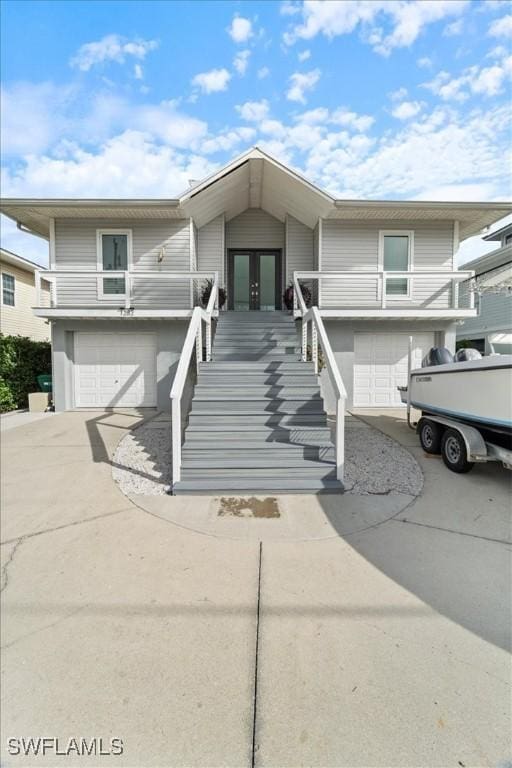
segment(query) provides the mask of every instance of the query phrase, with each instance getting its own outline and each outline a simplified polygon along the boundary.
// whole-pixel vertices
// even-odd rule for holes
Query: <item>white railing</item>
[[[296,299],[298,310],[302,319],[302,360],[307,362],[308,354],[308,328],[311,323],[311,356],[314,367],[315,374],[319,374],[319,345],[323,353],[323,359],[334,393],[336,401],[336,415],[335,438],[336,473],[338,481],[343,482],[344,477],[345,447],[344,431],[345,425],[345,408],[347,393],[324,325],[318,307],[307,308],[303,298],[299,283],[298,274],[310,274],[308,273],[294,273],[294,303]]]
[[[150,270],[35,270],[36,307],[40,307],[42,294],[41,289],[41,281],[45,280],[50,283],[51,307],[58,307],[58,278],[95,278],[97,282],[97,293],[95,306],[101,307],[105,300],[113,302],[120,300],[124,305],[124,309],[130,309],[134,300],[133,289],[135,280],[164,280],[187,281],[192,285],[194,281],[205,280],[212,280],[217,286],[218,282],[218,272],[211,272]],[[102,281],[106,278],[124,280],[125,292],[117,294],[102,294]],[[215,300],[213,315],[217,314],[217,300]],[[217,298],[217,287],[215,293]]]
[[[459,283],[473,277],[474,271],[425,271],[421,270],[411,271],[353,270],[355,271],[327,272],[294,272],[294,282],[303,280],[314,281],[330,280],[345,281],[349,284],[351,280],[363,281],[376,284],[376,303],[380,309],[386,309],[387,301],[400,300],[406,298],[414,304],[414,279],[427,279],[435,281],[440,281],[445,284],[451,281],[452,291],[452,308],[458,308],[458,291]],[[392,294],[387,294],[386,289],[387,280],[405,279],[407,283],[407,296]],[[298,297],[299,291],[294,290],[294,315],[300,315]],[[474,309],[474,297],[471,297],[469,309]]]
[[[199,365],[203,360],[203,321],[206,326],[206,362],[211,362],[211,322],[217,302],[218,290],[218,274],[216,271],[206,311],[199,307],[194,308],[170,393],[171,405],[172,459],[172,485],[180,481],[181,473],[182,418],[182,402],[184,389],[192,359],[195,349],[196,370],[200,369]]]

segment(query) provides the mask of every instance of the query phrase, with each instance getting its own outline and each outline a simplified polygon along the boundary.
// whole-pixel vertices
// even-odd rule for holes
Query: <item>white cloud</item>
[[[143,69],[141,65],[139,64],[135,64],[134,69],[134,75],[135,79],[142,80],[143,78]]]
[[[213,69],[207,72],[197,74],[192,80],[192,85],[197,87],[204,93],[209,94],[215,92],[225,91],[231,78],[231,75],[227,69],[223,68],[219,69]]]
[[[369,129],[374,124],[374,117],[367,115],[360,115],[344,108],[339,108],[333,112],[330,118],[330,122],[344,126],[353,128],[358,131],[363,132]]]
[[[127,40],[119,35],[115,34],[104,36],[101,40],[84,44],[78,50],[75,56],[70,61],[71,66],[75,67],[83,71],[89,71],[93,66],[110,61],[114,61],[118,63],[123,63],[130,56],[140,60],[144,59],[148,52],[157,48],[159,43],[155,40]]]
[[[485,97],[492,97],[501,93],[512,75],[512,56],[502,54],[502,58],[498,58],[492,66],[485,67],[473,66],[467,68],[457,77],[453,77],[446,71],[439,72],[433,80],[422,85],[430,90],[445,101],[457,101],[461,102],[467,100],[471,94],[481,95]],[[493,53],[498,53],[498,49]]]
[[[213,136],[202,141],[199,147],[200,152],[207,154],[212,154],[221,151],[230,151],[242,142],[248,142],[252,140],[256,133],[255,128],[243,127],[239,127],[216,136]]]
[[[238,74],[242,76],[246,73],[249,61],[250,51],[247,49],[237,53],[233,61],[233,65]]]
[[[392,111],[392,115],[396,118],[402,120],[406,120],[416,116],[421,110],[423,106],[423,102],[413,101],[404,101],[397,105]]]
[[[69,148],[68,157],[56,158],[50,155],[28,156],[22,167],[3,170],[2,186],[5,193],[12,196],[59,197],[172,197],[188,187],[189,178],[202,178],[212,172],[218,166],[195,154],[181,153],[168,146],[163,146],[149,137],[147,133],[135,131],[126,131],[104,143],[94,151],[87,151],[77,146]]]
[[[308,49],[301,52],[299,52],[297,57],[299,61],[299,62],[303,62],[311,58],[311,51]]]
[[[425,56],[418,59],[416,63],[417,63],[418,67],[422,68],[429,69],[432,67],[433,63],[430,57]]]
[[[291,75],[290,80],[291,85],[286,95],[288,100],[302,103],[306,103],[305,92],[313,89],[319,80],[321,75],[319,68],[306,73],[295,73]]]
[[[363,33],[363,39],[372,46],[375,51],[386,56],[395,48],[410,46],[418,37],[425,26],[444,18],[461,14],[468,6],[468,0],[409,0],[409,2],[390,2],[386,0],[352,0],[348,3],[344,0],[330,0],[326,2],[319,0],[304,0],[301,10],[302,18],[301,23],[292,26],[284,35],[285,44],[291,45],[299,39],[311,39],[320,33],[329,38],[352,33],[359,27]],[[386,34],[380,24],[385,24],[392,29]]]
[[[463,33],[463,20],[459,19],[445,26],[443,30],[443,36],[449,37],[453,36],[457,36]]]
[[[263,67],[259,69],[258,68],[257,75],[258,79],[264,79],[270,75],[270,69],[266,66]]]
[[[402,100],[408,95],[408,90],[404,87],[400,87],[400,88],[394,91],[389,94],[391,100],[393,101],[397,101]]]
[[[233,40],[238,44],[247,42],[253,35],[252,23],[250,19],[238,16],[235,16],[232,21],[230,26],[227,31]]]
[[[490,26],[488,34],[492,36],[499,37],[512,38],[512,14],[500,18],[493,21]]]
[[[307,111],[296,116],[295,120],[306,124],[325,123],[329,120],[329,112],[327,108],[320,107],[315,109]]]
[[[2,154],[20,154],[41,152],[65,132],[70,123],[65,113],[66,105],[74,96],[76,90],[70,86],[58,86],[50,82],[38,83],[29,83],[21,82],[6,86],[1,88],[1,127],[0,136],[2,144]]]
[[[236,110],[244,120],[251,122],[259,122],[267,117],[269,110],[268,101],[264,99],[260,101],[246,102],[244,104],[236,106]]]
[[[291,0],[283,0],[280,7],[280,13],[283,15],[287,15],[291,16],[299,14],[301,10],[301,6],[298,2],[294,2]]]

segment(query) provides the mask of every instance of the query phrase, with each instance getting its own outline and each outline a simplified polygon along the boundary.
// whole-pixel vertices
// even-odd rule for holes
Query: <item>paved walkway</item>
[[[142,416],[128,411],[119,413],[67,413],[12,429],[3,436],[3,606],[2,763],[6,765],[233,766],[496,766],[509,758],[510,692],[509,688],[510,570],[508,474],[497,466],[487,465],[462,478],[449,473],[438,458],[424,458],[414,434],[393,413],[363,417],[408,447],[422,466],[426,478],[422,495],[393,519],[355,533],[346,533],[320,541],[267,541],[237,540],[190,531],[135,507],[112,482],[110,462],[119,440]],[[122,738],[125,750],[121,757],[15,758],[6,753],[7,739],[38,736],[88,738]]]

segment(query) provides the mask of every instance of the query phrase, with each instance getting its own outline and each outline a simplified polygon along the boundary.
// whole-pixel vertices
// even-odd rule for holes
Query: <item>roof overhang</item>
[[[512,213],[512,202],[437,202],[415,201],[377,201],[335,200],[335,210],[331,213],[330,218],[340,219],[383,220],[397,221],[404,220],[423,220],[427,221],[444,220],[459,221],[459,239],[463,240],[477,234],[487,227],[507,215]]]
[[[33,262],[17,255],[3,248],[0,251],[0,260],[2,264],[9,264],[27,272],[33,273],[37,270],[44,269],[42,265]]]
[[[0,208],[1,212],[18,223],[22,227],[39,236],[49,239],[50,227],[50,220],[67,218],[80,219],[96,218],[101,219],[159,219],[180,218],[184,215],[179,209],[179,200],[103,199],[9,199],[3,198]]]
[[[180,198],[181,208],[200,227],[223,213],[226,220],[230,220],[248,208],[261,208],[282,222],[289,213],[312,229],[320,217],[326,217],[333,208],[334,199],[304,178],[300,174],[278,162],[258,148],[253,148],[184,193]]]

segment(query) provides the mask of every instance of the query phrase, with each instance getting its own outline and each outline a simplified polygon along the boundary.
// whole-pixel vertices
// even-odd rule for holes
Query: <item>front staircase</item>
[[[334,449],[313,364],[300,360],[295,323],[291,316],[282,312],[231,312],[220,314],[213,346],[212,362],[201,363],[182,449],[181,480],[172,488],[175,494],[220,493],[321,493],[342,491],[343,487],[336,477]]]

